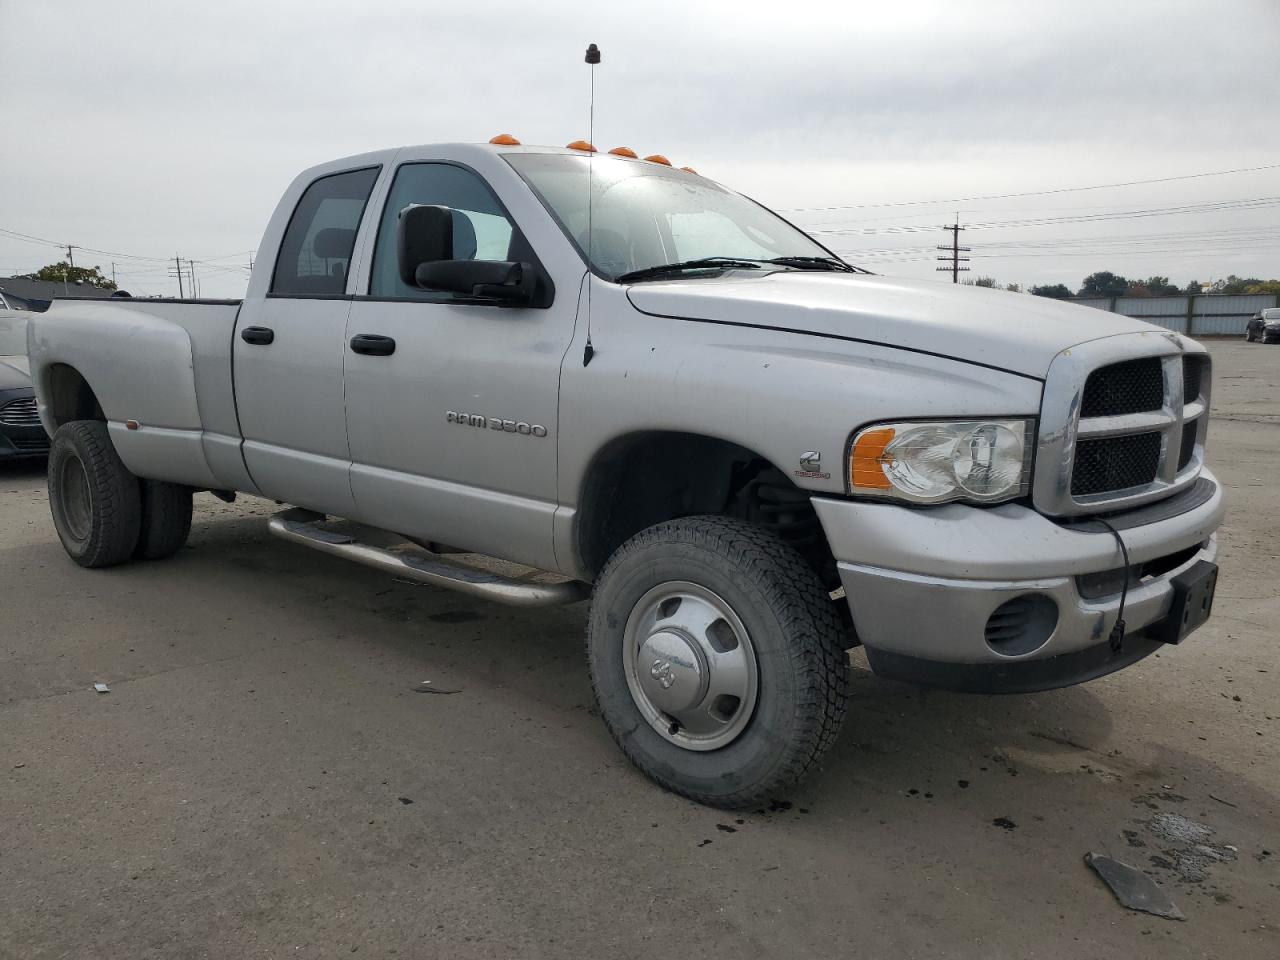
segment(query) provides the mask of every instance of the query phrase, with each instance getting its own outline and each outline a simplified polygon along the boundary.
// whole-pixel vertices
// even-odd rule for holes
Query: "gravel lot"
[[[627,765],[595,716],[581,651],[585,606],[527,613],[412,585],[268,537],[264,522],[274,505],[250,499],[231,507],[200,494],[191,545],[175,560],[91,573],[72,565],[56,542],[40,466],[0,467],[0,957],[677,957],[1270,958],[1280,957],[1280,610],[1276,587],[1280,526],[1280,348],[1216,342],[1211,464],[1231,492],[1215,618],[1187,643],[1085,687],[996,699],[924,691],[875,679],[858,653],[850,720],[824,771],[786,804],[735,818],[659,792]],[[1091,850],[1146,868],[1184,910],[1185,923],[1125,911],[1081,860]],[[1178,816],[1206,826],[1199,844],[1177,839]],[[411,689],[425,679],[458,692],[425,696]]]

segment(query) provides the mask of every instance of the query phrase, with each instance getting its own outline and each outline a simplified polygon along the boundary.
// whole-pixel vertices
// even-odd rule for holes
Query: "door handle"
[[[351,350],[358,354],[373,356],[388,356],[394,353],[396,348],[396,343],[393,338],[375,334],[357,334],[351,338],[350,343]]]
[[[241,338],[247,343],[257,345],[268,345],[274,342],[274,331],[269,328],[258,326],[251,326],[244,328],[241,332]]]

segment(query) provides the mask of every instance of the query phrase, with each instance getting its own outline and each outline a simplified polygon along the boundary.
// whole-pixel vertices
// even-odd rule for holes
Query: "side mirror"
[[[414,285],[424,289],[448,291],[476,297],[515,303],[531,303],[535,294],[536,272],[533,266],[525,263],[469,260],[440,260],[419,263],[414,274]]]
[[[407,285],[416,285],[415,273],[419,265],[429,262],[453,260],[453,213],[447,206],[429,205],[409,205],[400,212],[397,231],[398,268],[401,280]]]

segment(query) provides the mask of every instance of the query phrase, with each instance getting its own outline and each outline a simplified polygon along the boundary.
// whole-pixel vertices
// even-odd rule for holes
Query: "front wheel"
[[[784,795],[818,764],[837,737],[846,709],[849,666],[841,624],[817,575],[790,546],[770,532],[737,519],[709,516],[665,522],[637,534],[614,554],[596,584],[588,626],[587,647],[591,676],[604,721],[623,751],[652,781],[696,801],[725,808],[753,807]]]

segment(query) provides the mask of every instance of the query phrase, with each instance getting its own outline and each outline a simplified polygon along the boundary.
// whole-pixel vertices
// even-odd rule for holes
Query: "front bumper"
[[[1108,673],[1138,660],[1160,646],[1143,633],[1170,613],[1173,595],[1172,578],[1217,554],[1216,532],[1226,512],[1221,488],[1207,469],[1198,485],[1176,497],[1109,518],[1127,546],[1131,568],[1149,565],[1160,572],[1130,585],[1124,613],[1126,637],[1120,652],[1112,652],[1108,638],[1120,607],[1118,579],[1114,595],[1081,590],[1079,578],[1123,568],[1122,554],[1111,532],[1087,519],[1061,524],[1019,503],[983,508],[955,504],[933,509],[917,509],[890,504],[816,498],[813,502],[835,556],[857,633],[876,673],[956,689],[986,692],[1016,692],[1068,685]],[[987,643],[988,618],[1006,601],[1031,595],[1050,598],[1058,619],[1033,649],[1012,654]]]

